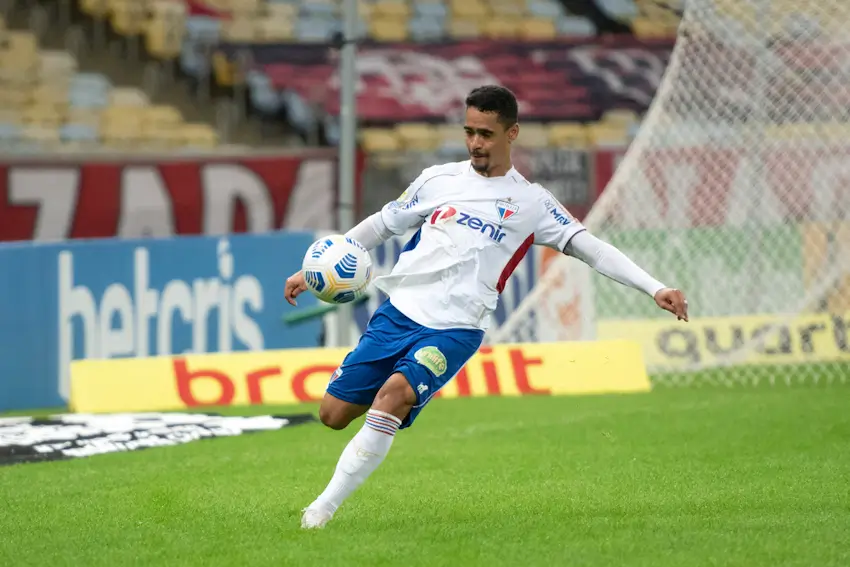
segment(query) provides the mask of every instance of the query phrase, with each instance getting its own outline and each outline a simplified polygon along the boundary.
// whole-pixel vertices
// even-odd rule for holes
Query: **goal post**
[[[642,342],[648,368],[658,384],[720,382],[732,385],[759,381],[810,382],[850,381],[850,3],[842,0],[688,0],[670,63],[639,131],[610,182],[584,221],[590,232],[615,245],[666,284],[683,289],[689,297],[692,322],[678,322],[642,294],[595,274],[578,261],[560,255],[551,260],[533,290],[501,326],[488,333],[490,343],[625,338]]]

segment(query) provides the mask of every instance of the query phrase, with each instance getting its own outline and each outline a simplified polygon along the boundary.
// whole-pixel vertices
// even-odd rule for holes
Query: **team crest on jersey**
[[[499,217],[499,221],[501,224],[519,212],[519,206],[510,201],[513,201],[509,198],[505,200],[496,200],[496,206]]]

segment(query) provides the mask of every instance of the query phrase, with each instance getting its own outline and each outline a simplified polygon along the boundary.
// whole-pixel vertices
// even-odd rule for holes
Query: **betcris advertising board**
[[[221,352],[319,346],[321,323],[318,319],[291,328],[281,321],[284,308],[283,292],[285,279],[300,268],[303,255],[316,236],[312,232],[233,235],[225,237],[182,237],[166,239],[70,241],[56,244],[12,243],[0,247],[0,410],[63,406],[67,403],[69,364],[73,359],[137,357],[170,354]],[[298,306],[310,307],[317,301],[309,294],[302,294]]]

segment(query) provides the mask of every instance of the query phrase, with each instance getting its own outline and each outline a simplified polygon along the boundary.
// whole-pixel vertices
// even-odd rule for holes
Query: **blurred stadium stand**
[[[338,141],[337,47],[342,27],[340,0],[5,0],[0,65],[0,146],[9,151],[101,149],[190,151],[252,146],[333,145]],[[394,188],[417,167],[435,159],[465,157],[459,121],[464,94],[477,84],[499,82],[515,90],[521,102],[522,128],[520,151],[574,150],[627,145],[651,99],[669,55],[679,18],[679,0],[359,0],[359,71],[358,109],[361,147],[370,155],[370,168],[394,175],[384,181]]]
[[[6,0],[4,26],[1,143],[16,148],[72,149],[102,145],[123,148],[208,148],[222,144],[333,144],[337,142],[334,40],[341,29],[341,0]],[[456,132],[438,125],[456,119],[456,95],[477,81],[496,80],[513,88],[522,100],[524,121],[538,123],[522,137],[529,147],[565,143],[578,146],[627,140],[634,119],[646,106],[628,97],[619,100],[607,89],[594,88],[608,78],[588,72],[559,41],[602,43],[633,33],[640,40],[662,40],[659,52],[667,51],[679,20],[674,2],[639,0],[359,0],[362,83],[359,104],[364,148],[370,151],[425,150],[457,147]],[[631,75],[617,78],[646,92],[643,69],[637,67]],[[454,103],[434,95],[443,88]],[[381,49],[388,41],[397,45],[394,52]],[[633,112],[627,114],[607,112],[620,107]]]

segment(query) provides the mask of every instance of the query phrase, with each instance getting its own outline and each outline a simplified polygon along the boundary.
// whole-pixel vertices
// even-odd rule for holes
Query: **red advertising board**
[[[129,237],[265,232],[282,229],[334,229],[337,198],[337,164],[335,151],[317,151],[256,157],[207,157],[123,159],[106,158],[23,160],[0,163],[0,241],[32,240],[47,241],[74,238]]]

